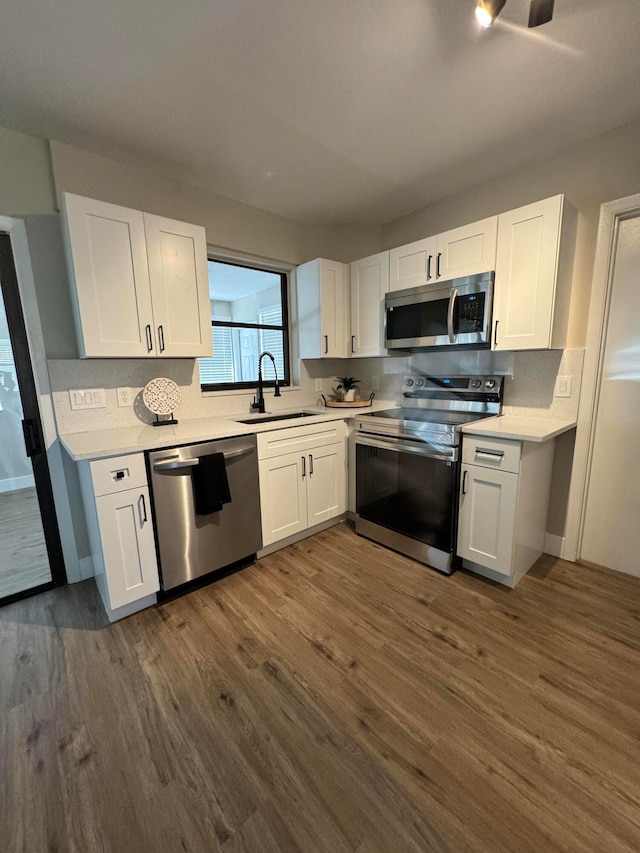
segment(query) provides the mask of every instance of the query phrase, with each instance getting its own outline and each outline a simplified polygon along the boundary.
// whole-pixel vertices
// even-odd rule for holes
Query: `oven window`
[[[356,510],[362,518],[413,538],[446,552],[452,552],[455,526],[455,500],[459,463],[452,463],[411,453],[405,453],[357,444],[356,449]]]
[[[396,306],[387,311],[387,339],[392,340],[412,339],[448,335],[447,322],[447,316],[449,301],[449,297],[441,299],[403,306]]]

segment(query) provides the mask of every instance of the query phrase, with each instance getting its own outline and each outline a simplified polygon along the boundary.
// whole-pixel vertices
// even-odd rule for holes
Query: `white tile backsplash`
[[[584,350],[493,353],[486,351],[420,353],[382,358],[342,360],[310,360],[301,362],[298,386],[284,390],[280,399],[274,398],[272,388],[266,391],[267,409],[271,411],[314,405],[320,401],[320,392],[316,391],[316,380],[320,381],[323,393],[330,394],[337,375],[352,375],[360,379],[361,396],[371,393],[371,376],[379,376],[380,388],[375,392],[378,399],[397,400],[401,398],[403,377],[412,373],[429,373],[433,375],[495,374],[506,376],[503,412],[515,415],[575,419],[577,415]],[[190,359],[97,359],[75,360],[49,360],[48,365],[59,432],[63,434],[129,426],[154,420],[141,401],[141,389],[151,379],[162,375],[172,379],[181,387],[183,399],[175,414],[178,420],[248,413],[253,392],[234,392],[203,395],[200,388],[197,361]],[[72,388],[88,389],[94,387],[105,388],[107,408],[71,411],[68,391]],[[557,375],[572,376],[572,396],[568,398],[553,397]],[[116,389],[120,386],[131,387],[134,407],[118,407]]]
[[[76,360],[66,359],[48,361],[58,429],[61,434],[131,426],[141,423],[151,423],[154,417],[142,403],[141,391],[149,380],[161,376],[169,377],[178,384],[182,393],[182,401],[175,413],[177,420],[224,416],[229,414],[248,413],[254,391],[238,392],[225,392],[203,395],[200,385],[197,361],[190,359],[92,359]],[[328,360],[316,362],[302,362],[299,383],[290,389],[284,389],[280,398],[273,398],[273,388],[264,391],[268,411],[315,405],[320,399],[320,393],[315,390],[316,379],[320,379],[323,393],[328,394],[335,383],[334,376],[340,372],[341,361]],[[72,388],[88,389],[94,387],[105,388],[107,408],[73,411],[70,405],[68,391]],[[134,401],[133,407],[118,406],[116,389],[120,386],[130,387]]]

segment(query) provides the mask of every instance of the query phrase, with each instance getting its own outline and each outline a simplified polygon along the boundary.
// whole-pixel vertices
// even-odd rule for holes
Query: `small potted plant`
[[[339,383],[336,388],[339,398],[346,402],[353,401],[356,399],[356,392],[360,389],[358,384],[361,380],[351,377],[336,377]]]

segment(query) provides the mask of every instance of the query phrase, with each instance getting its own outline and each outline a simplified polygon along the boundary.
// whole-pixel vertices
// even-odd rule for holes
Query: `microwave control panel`
[[[458,297],[457,303],[457,310],[458,318],[457,329],[458,333],[465,333],[482,332],[484,324],[485,304],[485,293],[476,293]]]

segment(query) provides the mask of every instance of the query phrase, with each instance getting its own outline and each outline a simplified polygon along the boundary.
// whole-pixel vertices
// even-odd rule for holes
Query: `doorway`
[[[637,319],[640,308],[640,293],[637,270],[640,263],[640,195],[636,195],[601,205],[591,296],[573,468],[569,498],[565,558],[575,559],[640,576],[640,559],[635,541],[640,509],[640,484],[635,473],[635,454],[638,442],[640,417],[640,372],[638,368],[640,349]]]
[[[67,582],[39,409],[38,399],[11,242],[9,234],[0,231],[0,543],[0,605]]]

